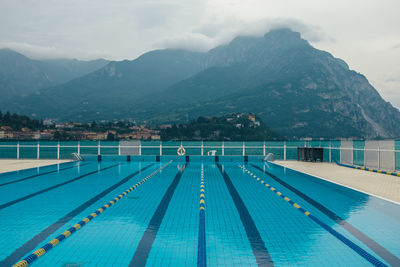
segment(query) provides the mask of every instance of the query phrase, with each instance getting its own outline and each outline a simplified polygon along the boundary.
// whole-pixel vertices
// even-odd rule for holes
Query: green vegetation
[[[19,131],[23,128],[27,128],[31,130],[39,130],[44,128],[43,123],[42,121],[31,119],[28,116],[15,114],[17,113],[12,114],[9,112],[5,112],[4,116],[0,110],[0,127],[5,126],[7,126],[11,128],[11,129],[15,131]]]
[[[215,141],[219,140],[232,141],[247,141],[281,139],[278,135],[273,132],[257,117],[251,114],[232,114],[219,117],[208,117],[210,118],[201,117],[186,124],[173,125],[172,127],[160,130],[160,133],[162,140],[202,140]]]

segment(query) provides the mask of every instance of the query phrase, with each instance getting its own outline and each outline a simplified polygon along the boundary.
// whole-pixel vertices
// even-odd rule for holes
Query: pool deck
[[[274,161],[274,163],[326,180],[366,193],[372,195],[400,204],[400,177],[399,177],[360,170],[353,169],[346,167],[339,166],[333,163],[317,163],[293,161]]]
[[[0,160],[0,173],[4,173],[7,172],[20,170],[25,169],[34,168],[53,164],[69,162],[71,160],[11,160],[4,159]]]

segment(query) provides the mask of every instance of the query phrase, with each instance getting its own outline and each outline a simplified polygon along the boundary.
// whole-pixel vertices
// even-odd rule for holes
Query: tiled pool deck
[[[41,167],[44,166],[61,163],[69,162],[69,160],[11,160],[3,159],[1,160],[0,161],[0,173],[15,171],[31,168]]]
[[[395,202],[400,203],[400,177],[393,176],[360,170],[353,169],[336,165],[332,163],[317,163],[293,161],[275,161],[274,163],[305,173],[348,187]]]

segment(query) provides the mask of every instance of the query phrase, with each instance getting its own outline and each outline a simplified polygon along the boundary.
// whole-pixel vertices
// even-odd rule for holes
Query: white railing
[[[45,158],[52,158],[56,159],[65,158],[70,158],[71,153],[90,155],[102,155],[100,154],[112,155],[177,155],[177,150],[182,143],[188,155],[207,155],[209,151],[216,150],[216,155],[228,156],[233,155],[265,156],[270,152],[274,153],[276,159],[297,159],[297,146],[293,146],[290,142],[282,142],[278,145],[267,145],[265,141],[258,144],[249,144],[245,142],[234,142],[234,144],[227,142],[222,142],[219,144],[208,144],[199,141],[198,144],[194,144],[184,145],[184,142],[177,142],[171,145],[169,142],[152,145],[136,141],[133,145],[122,145],[119,142],[112,145],[104,144],[98,142],[94,145],[86,145],[79,142],[73,145],[56,143],[54,144],[42,144],[39,142],[35,144],[26,144],[18,142],[15,144],[0,143],[0,158],[34,158],[38,159]],[[381,148],[363,148],[324,146],[318,145],[325,150],[325,161],[332,162],[335,160],[354,165],[359,165],[367,167],[371,164],[379,169],[383,167],[394,170],[400,166],[400,150]],[[310,147],[310,143],[304,142],[304,147]],[[67,156],[65,150],[69,151]],[[335,157],[332,152],[336,152]],[[358,160],[359,156],[363,160]],[[390,161],[389,168],[387,162]],[[396,152],[398,156],[396,160]],[[367,161],[373,161],[372,163]]]

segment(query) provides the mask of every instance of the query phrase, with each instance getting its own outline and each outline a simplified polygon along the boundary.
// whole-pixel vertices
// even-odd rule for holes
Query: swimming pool
[[[199,157],[195,158],[161,157],[139,157],[128,160],[112,159],[99,162],[92,160],[67,163],[0,175],[0,266],[10,266],[22,260],[35,266],[230,266],[333,266],[400,265],[400,206],[396,204],[276,165],[255,160],[244,161],[243,157],[229,158]]]

